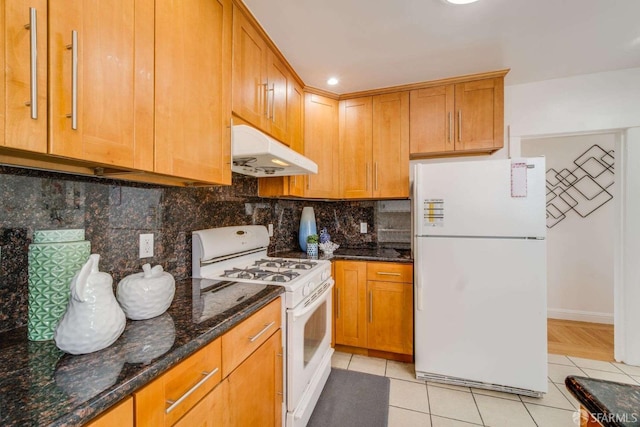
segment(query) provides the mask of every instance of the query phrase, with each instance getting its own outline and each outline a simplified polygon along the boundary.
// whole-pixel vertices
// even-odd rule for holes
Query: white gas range
[[[279,285],[285,287],[284,300],[283,327],[286,359],[285,366],[286,426],[306,426],[330,372],[333,350],[330,345],[332,312],[331,301],[331,291],[333,284],[330,261],[271,257],[267,256],[269,237],[266,227],[251,225],[207,229],[193,232],[193,252],[192,277],[238,282],[242,284]]]

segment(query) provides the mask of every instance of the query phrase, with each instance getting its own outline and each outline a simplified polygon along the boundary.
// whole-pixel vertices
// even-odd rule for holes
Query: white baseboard
[[[557,319],[578,321],[587,322],[609,324],[614,324],[614,317],[613,313],[590,312],[577,310],[563,309],[555,309],[549,308],[547,311],[548,318]]]

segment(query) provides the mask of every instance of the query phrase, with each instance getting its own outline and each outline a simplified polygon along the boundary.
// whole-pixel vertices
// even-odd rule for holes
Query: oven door
[[[331,303],[331,291],[334,283],[331,277],[315,292],[295,307],[287,310],[287,410],[291,412],[295,410],[317,370],[320,368],[321,362],[326,352],[330,350],[332,312]]]

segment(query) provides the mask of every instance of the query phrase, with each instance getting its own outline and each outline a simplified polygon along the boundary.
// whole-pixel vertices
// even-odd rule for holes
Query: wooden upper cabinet
[[[234,5],[233,10],[233,67],[232,108],[233,112],[246,121],[257,127],[262,127],[267,113],[267,71],[265,65],[268,47],[262,37],[240,9]]]
[[[49,153],[64,157],[92,161],[100,164],[127,167],[150,171],[153,167],[153,47],[152,43],[154,12],[153,0],[111,0],[96,2],[88,2],[77,0],[62,0],[49,3]]]
[[[409,144],[409,95],[406,91],[369,97],[357,98],[340,101],[340,147],[342,196],[346,198],[406,198],[409,194]]]
[[[281,58],[270,48],[268,43],[258,30],[238,6],[234,5],[233,20],[233,94],[232,109],[234,114],[283,143],[289,144],[287,118],[288,82],[291,78],[288,68]]]
[[[304,150],[305,156],[317,163],[319,173],[306,176],[305,197],[316,198],[341,198],[339,175],[338,138],[338,101],[330,98],[310,93],[305,94]]]
[[[184,178],[190,180],[222,184],[231,184],[230,120],[231,112],[231,56],[232,10],[231,0],[192,0],[185,2],[156,1],[155,50],[155,172]]]
[[[454,150],[454,85],[446,85],[410,91],[410,131],[411,135],[410,142],[410,153],[436,153]]]
[[[421,89],[411,91],[410,106],[410,154],[412,158],[459,154],[463,152],[480,153],[490,153],[503,147],[504,124],[504,77],[495,77]]]
[[[373,125],[372,140],[373,166],[373,198],[409,198],[409,92],[404,92],[373,96]]]
[[[340,132],[339,145],[340,168],[342,192],[344,198],[370,198],[372,194],[372,177],[373,163],[372,140],[372,97],[364,97],[340,101],[340,117],[339,128]]]
[[[271,50],[267,50],[267,98],[266,102],[267,106],[266,124],[265,127],[273,137],[289,146],[289,138],[287,134],[287,91],[288,71],[284,64]]]
[[[0,7],[0,21],[2,25],[0,32],[0,70],[2,78],[0,86],[0,146],[8,147],[42,153],[47,153],[47,0],[6,0]],[[36,60],[32,63],[33,54]]]
[[[455,100],[457,120],[456,135],[456,150],[468,150],[497,149],[503,146],[504,86],[503,77],[491,79],[481,80],[457,84],[455,86]]]

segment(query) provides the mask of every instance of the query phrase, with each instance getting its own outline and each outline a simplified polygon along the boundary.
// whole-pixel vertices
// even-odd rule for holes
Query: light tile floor
[[[413,364],[403,363],[345,353],[335,352],[332,361],[333,367],[390,377],[389,419],[388,427],[468,427],[472,426],[513,427],[568,427],[577,425],[573,420],[579,404],[566,389],[564,382],[566,375],[578,375],[640,385],[640,367],[551,354],[548,355],[549,392],[541,398],[535,398],[472,388],[446,385],[416,380]]]

